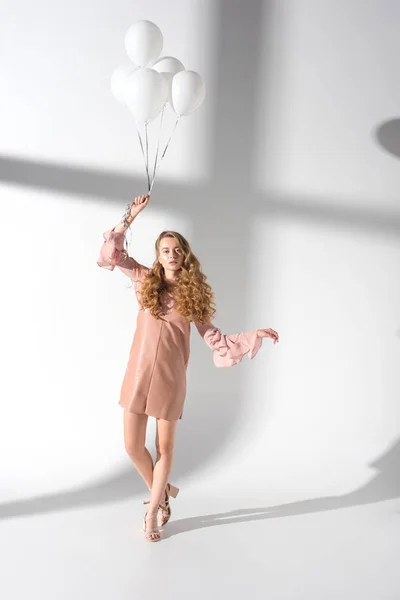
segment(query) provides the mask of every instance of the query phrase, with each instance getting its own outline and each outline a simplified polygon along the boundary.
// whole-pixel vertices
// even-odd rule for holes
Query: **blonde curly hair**
[[[211,321],[216,312],[214,294],[211,287],[206,281],[206,276],[202,273],[200,264],[197,258],[193,253],[187,240],[177,232],[168,230],[161,233],[155,243],[156,258],[151,269],[143,280],[140,290],[140,303],[143,308],[147,308],[156,319],[162,319],[161,295],[168,288],[164,275],[164,267],[159,263],[160,245],[163,238],[175,238],[178,242],[183,254],[182,266],[177,275],[172,293],[176,310],[188,321],[197,321],[203,323]]]

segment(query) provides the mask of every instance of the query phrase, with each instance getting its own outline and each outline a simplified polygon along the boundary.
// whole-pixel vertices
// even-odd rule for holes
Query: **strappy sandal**
[[[156,542],[161,540],[161,535],[160,531],[158,527],[150,528],[152,529],[147,529],[147,524],[146,520],[148,516],[149,517],[157,518],[157,512],[147,512],[146,510],[143,521],[143,530],[145,539],[150,542]]]
[[[158,512],[160,516],[160,526],[162,527],[166,525],[170,519],[171,515],[171,508],[169,502],[169,497],[171,496],[174,498],[176,498],[180,489],[178,488],[169,483],[168,483],[165,490],[165,498],[163,502],[159,504]]]

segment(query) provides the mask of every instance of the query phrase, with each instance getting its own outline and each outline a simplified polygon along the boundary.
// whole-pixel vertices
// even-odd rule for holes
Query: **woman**
[[[214,364],[220,368],[238,364],[246,353],[252,359],[261,347],[262,337],[271,337],[274,344],[280,340],[277,332],[271,329],[264,329],[227,336],[212,324],[211,320],[215,313],[214,295],[201,270],[200,264],[184,237],[175,232],[167,231],[161,233],[156,242],[156,259],[151,269],[144,266],[128,255],[124,247],[125,233],[133,221],[149,202],[149,194],[135,198],[123,219],[117,226],[103,234],[104,240],[97,263],[101,267],[111,270],[116,266],[133,281],[139,305],[139,310],[136,329],[122,386],[119,403],[124,409],[124,437],[126,451],[151,493],[149,508],[144,517],[143,529],[147,541],[157,541],[161,539],[157,516],[161,527],[167,523],[171,515],[169,496],[177,497],[178,489],[167,482],[172,466],[176,425],[182,416],[186,390],[186,370],[189,360],[191,321],[195,326],[213,352]],[[149,415],[157,419],[156,439],[157,457],[154,467],[151,455],[145,446],[146,428]]]

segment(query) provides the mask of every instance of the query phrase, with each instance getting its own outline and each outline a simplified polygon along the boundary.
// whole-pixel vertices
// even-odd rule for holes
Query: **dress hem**
[[[119,406],[131,414],[144,415],[146,415],[153,418],[158,419],[169,421],[177,421],[182,419],[183,414],[181,414],[181,416],[176,419],[166,419],[165,417],[157,416],[148,412],[144,411],[145,412],[139,412],[131,410],[130,409],[125,407],[123,404],[119,403]]]

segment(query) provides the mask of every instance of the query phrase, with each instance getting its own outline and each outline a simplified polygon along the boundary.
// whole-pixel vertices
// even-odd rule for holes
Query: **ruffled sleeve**
[[[113,228],[103,233],[104,240],[100,249],[100,253],[97,262],[98,266],[113,271],[116,266],[126,275],[136,282],[140,280],[150,269],[139,263],[133,258],[128,256],[126,249],[124,247],[124,234],[121,232],[115,232]]]
[[[204,323],[194,322],[200,334],[209,347],[213,350],[213,360],[216,367],[230,367],[237,364],[242,360],[243,356],[247,354],[250,359],[254,358],[262,345],[262,338],[257,337],[257,330],[243,333],[228,335],[223,334],[220,330],[211,323]]]

